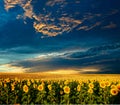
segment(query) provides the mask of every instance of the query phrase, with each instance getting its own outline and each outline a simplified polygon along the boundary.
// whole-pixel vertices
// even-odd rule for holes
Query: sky
[[[24,73],[29,72],[54,72],[61,73],[59,72],[72,73],[92,73],[103,74],[101,73],[109,74],[113,73],[114,74],[120,74],[120,5],[120,0],[0,0],[0,72],[20,72]]]

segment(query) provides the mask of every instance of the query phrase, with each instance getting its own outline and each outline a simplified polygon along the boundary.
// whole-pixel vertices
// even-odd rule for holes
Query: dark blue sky
[[[0,72],[23,72],[58,71],[62,70],[65,71],[72,71],[80,73],[120,73],[120,9],[119,4],[120,6],[120,0],[0,0]]]

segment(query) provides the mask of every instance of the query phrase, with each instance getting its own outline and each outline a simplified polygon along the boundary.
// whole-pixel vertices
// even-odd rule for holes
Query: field
[[[120,99],[119,101],[120,95],[120,75],[114,74],[65,74],[60,74],[40,73],[1,73],[0,76],[0,104],[120,104]]]

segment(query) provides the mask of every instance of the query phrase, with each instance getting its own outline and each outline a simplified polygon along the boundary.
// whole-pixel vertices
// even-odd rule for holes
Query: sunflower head
[[[63,84],[68,85],[69,83],[69,81],[67,80],[63,82],[65,83]]]
[[[94,84],[93,83],[89,83],[88,87],[89,85],[89,88],[94,88]]]
[[[4,85],[5,89],[7,86],[7,84],[5,82]]]
[[[88,91],[88,93],[92,94],[93,93],[93,89],[90,88]]]
[[[101,88],[105,88],[106,86],[104,81],[102,81],[101,83],[100,81],[100,86]]]
[[[110,81],[105,81],[105,85],[108,86],[110,86]]]
[[[114,88],[110,90],[110,93],[115,96],[116,95],[118,94],[118,90]]]
[[[34,83],[34,79],[31,79],[31,82]]]
[[[111,85],[112,90],[113,89],[116,88],[116,85]]]
[[[64,86],[63,91],[64,89],[64,93],[69,94],[70,92],[70,87],[68,86]]]
[[[27,83],[28,86],[32,85],[31,84],[30,80],[28,80]]]
[[[0,87],[2,85],[2,81],[0,81]]]
[[[7,77],[5,80],[5,83],[9,83],[10,81],[9,77],[8,79]]]
[[[26,94],[28,91],[28,86],[26,85],[23,86],[23,90]]]
[[[119,92],[120,92],[120,84],[116,84],[118,85],[116,86]]]
[[[13,84],[11,85],[11,89],[13,92],[15,88]]]
[[[52,90],[52,86],[50,85],[48,85],[48,89],[51,90]]]
[[[40,84],[38,87],[38,89],[39,91],[43,91],[44,88],[43,84]]]
[[[78,93],[81,89],[81,86],[79,84],[77,87],[77,88]]]
[[[14,80],[17,81],[18,81],[18,78],[16,76]]]

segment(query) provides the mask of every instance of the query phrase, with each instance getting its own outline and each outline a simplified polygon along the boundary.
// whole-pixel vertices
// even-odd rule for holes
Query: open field
[[[49,80],[53,79],[51,80],[56,79],[74,79],[72,80],[79,79],[84,79],[82,80],[89,79],[116,79],[120,80],[120,74],[57,74],[43,73],[0,73],[0,78],[7,78],[14,79],[16,77],[20,79],[43,79],[47,80],[51,79]]]

